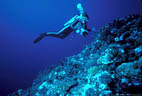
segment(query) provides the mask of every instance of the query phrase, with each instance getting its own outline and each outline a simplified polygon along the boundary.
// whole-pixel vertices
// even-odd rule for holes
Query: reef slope
[[[33,82],[32,87],[25,90],[20,89],[14,93],[8,96],[108,96],[111,94],[142,94],[142,38],[142,15],[130,15],[124,18],[118,18],[114,20],[99,30],[95,36],[95,40],[90,44],[85,46],[84,50],[80,53],[76,55],[64,58],[61,63],[57,66],[43,71],[39,75]]]

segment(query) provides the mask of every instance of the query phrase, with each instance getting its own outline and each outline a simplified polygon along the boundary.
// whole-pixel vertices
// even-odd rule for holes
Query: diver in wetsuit
[[[57,33],[53,32],[47,32],[41,33],[39,37],[35,40],[34,39],[34,43],[36,43],[40,41],[42,39],[47,36],[50,36],[58,38],[63,39],[69,35],[70,33],[74,31],[75,32],[83,36],[87,36],[89,31],[91,31],[91,29],[88,29],[87,26],[87,22],[89,18],[87,14],[85,13],[81,4],[79,3],[77,4],[77,8],[79,11],[79,15],[76,15],[66,23],[64,24],[64,28],[63,28],[58,32]]]

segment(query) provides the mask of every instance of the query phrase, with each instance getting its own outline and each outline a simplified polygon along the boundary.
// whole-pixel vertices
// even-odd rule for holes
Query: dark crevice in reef
[[[76,86],[78,86],[78,83],[75,84],[69,87],[66,91],[65,95],[63,96],[66,96],[70,91],[70,90]]]
[[[119,18],[115,19],[110,23],[105,26],[99,30],[95,36],[95,40],[90,44],[85,47],[82,52],[76,55],[64,58],[60,64],[44,71],[40,73],[38,77],[33,81],[32,87],[25,90],[20,89],[14,93],[8,96],[108,96],[112,94],[142,94],[142,38],[142,15],[136,14],[130,15],[124,18]]]

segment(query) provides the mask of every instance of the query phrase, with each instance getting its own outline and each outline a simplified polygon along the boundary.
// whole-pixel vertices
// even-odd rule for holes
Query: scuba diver
[[[57,33],[55,32],[47,32],[41,33],[39,37],[35,39],[33,43],[36,43],[43,39],[45,37],[50,36],[62,39],[66,38],[70,33],[74,31],[75,32],[83,36],[87,36],[89,31],[91,31],[91,29],[88,29],[87,26],[87,22],[89,18],[87,14],[85,13],[81,4],[79,3],[77,4],[77,8],[79,11],[79,15],[76,15],[66,23],[65,23],[63,28],[58,32]]]

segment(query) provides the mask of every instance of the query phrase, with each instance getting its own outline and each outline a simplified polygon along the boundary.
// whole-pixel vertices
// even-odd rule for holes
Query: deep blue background
[[[77,35],[71,40],[73,34],[63,40],[51,37],[46,38],[36,45],[32,43],[34,39],[38,36],[39,33],[47,31],[57,31],[62,28],[64,23],[74,16],[78,12],[76,8],[76,3],[79,1],[73,0],[0,0],[0,96],[7,96],[6,94],[13,92],[20,88],[22,89],[30,87],[32,83],[33,79],[35,79],[39,71],[40,71],[52,65],[58,64],[60,60],[67,56],[71,56],[79,53],[84,48],[86,44],[88,44],[93,41],[94,33],[90,33],[89,37],[82,37]],[[97,30],[113,20],[114,18],[127,16],[127,15],[135,13],[142,13],[142,3],[138,0],[82,0],[82,3],[89,16],[90,16],[89,27],[95,27]]]

